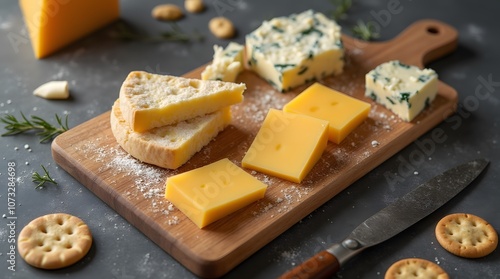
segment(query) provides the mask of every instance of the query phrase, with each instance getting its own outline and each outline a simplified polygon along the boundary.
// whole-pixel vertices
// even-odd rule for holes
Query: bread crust
[[[164,168],[171,169],[176,169],[188,161],[191,157],[205,146],[221,131],[231,122],[231,114],[229,106],[216,112],[181,122],[176,124],[152,129],[142,133],[134,132],[121,114],[119,99],[113,104],[110,120],[112,132],[118,143],[125,151],[138,160]]]

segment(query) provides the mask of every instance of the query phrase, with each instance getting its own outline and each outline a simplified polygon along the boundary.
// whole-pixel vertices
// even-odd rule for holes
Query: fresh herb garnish
[[[38,172],[34,172],[32,176],[32,181],[37,184],[38,185],[34,188],[37,189],[41,188],[43,187],[45,183],[52,183],[56,185],[57,185],[57,182],[53,179],[50,176],[48,172],[44,166],[42,164],[41,166],[44,172],[44,175],[40,175]]]
[[[380,34],[377,32],[376,27],[373,22],[369,21],[371,22],[365,23],[364,21],[360,20],[359,20],[357,24],[352,29],[353,34],[358,37],[366,41],[369,41],[380,37]]]
[[[334,19],[335,20],[339,20],[347,18],[347,13],[350,8],[351,8],[352,4],[352,0],[330,0],[335,7],[334,11],[332,12],[332,16]]]
[[[187,34],[179,27],[177,23],[173,22],[168,22],[171,30],[164,32],[154,36],[141,32],[122,22],[116,24],[114,32],[110,33],[112,37],[124,40],[134,41],[153,42],[161,42],[165,41],[182,42],[199,41],[203,40],[203,36],[197,32],[193,34]]]
[[[8,136],[20,134],[25,132],[34,131],[38,131],[37,135],[41,137],[40,143],[47,142],[51,140],[56,136],[68,130],[68,116],[67,114],[64,123],[62,118],[55,114],[56,120],[59,127],[55,126],[38,116],[33,116],[29,119],[21,112],[22,119],[18,119],[14,116],[10,114],[5,115],[4,117],[0,117],[0,121],[7,125],[4,128],[8,131],[1,136]]]

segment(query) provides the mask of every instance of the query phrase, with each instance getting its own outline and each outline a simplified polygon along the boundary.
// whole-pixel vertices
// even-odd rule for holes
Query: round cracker
[[[84,257],[89,250],[92,244],[92,238],[91,233],[88,227],[80,218],[64,213],[56,213],[42,216],[33,220],[24,227],[21,231],[18,238],[18,251],[22,258],[29,264],[35,267],[46,269],[56,269],[66,267],[75,263]]]
[[[396,262],[389,267],[385,274],[384,279],[408,279],[412,278],[431,279],[447,279],[450,277],[448,275],[441,267],[434,263],[424,259],[416,258],[407,258]]]
[[[498,236],[494,228],[485,220],[475,215],[462,213],[457,213],[446,216],[439,221],[435,229],[436,238],[442,247],[446,250],[455,255],[467,258],[477,258],[485,256],[489,254],[495,250],[498,244]]]

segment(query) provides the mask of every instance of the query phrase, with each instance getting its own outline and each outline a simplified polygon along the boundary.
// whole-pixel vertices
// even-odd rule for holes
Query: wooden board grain
[[[117,144],[110,130],[109,111],[58,136],[52,144],[53,159],[63,168],[157,244],[195,274],[204,277],[217,277],[224,274],[297,222],[374,168],[438,124],[455,111],[457,103],[457,92],[443,82],[439,83],[438,96],[431,106],[410,123],[401,121],[389,111],[364,97],[364,75],[380,63],[394,59],[398,59],[406,63],[421,66],[454,50],[457,43],[457,33],[455,29],[441,22],[430,20],[422,20],[410,26],[397,37],[387,42],[369,43],[343,36],[346,53],[346,65],[343,75],[327,78],[319,82],[345,93],[373,104],[369,118],[339,145],[330,143],[320,160],[300,185],[248,170],[253,175],[270,186],[264,198],[202,229],[198,228],[179,211],[171,206],[163,197],[165,181],[169,176],[199,167],[226,157],[239,165],[246,151],[252,142],[269,108],[280,108],[304,89],[307,85],[285,94],[279,93],[252,72],[243,72],[237,80],[247,85],[244,102],[232,107],[233,120],[230,126],[221,133],[186,164],[177,170],[165,170],[139,162],[127,155]],[[184,76],[199,77],[203,66]]]

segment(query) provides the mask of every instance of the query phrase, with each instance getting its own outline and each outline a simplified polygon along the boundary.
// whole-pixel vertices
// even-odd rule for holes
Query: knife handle
[[[327,251],[323,250],[312,257],[298,266],[279,277],[281,279],[294,279],[317,278],[329,278],[333,275],[340,269],[340,265],[338,259],[333,255]]]

